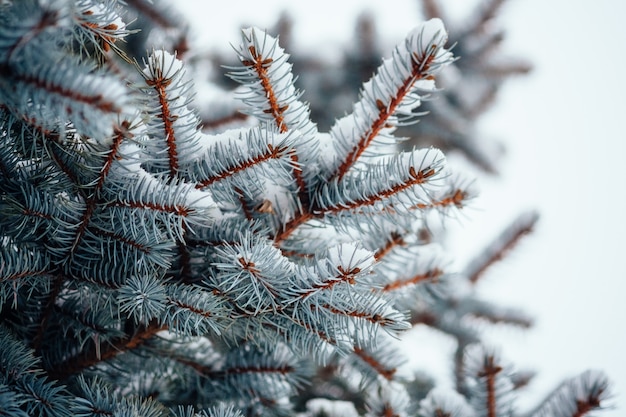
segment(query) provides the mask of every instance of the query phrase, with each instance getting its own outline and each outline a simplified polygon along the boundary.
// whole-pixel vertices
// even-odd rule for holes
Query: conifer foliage
[[[232,118],[227,129],[204,131],[193,100],[195,89],[183,59],[186,50],[185,27],[158,2],[84,0],[22,0],[0,4],[0,415],[83,416],[122,415],[160,416],[365,415],[499,416],[518,415],[513,402],[521,379],[491,350],[483,346],[461,319],[468,315],[509,322],[525,322],[519,315],[475,299],[468,284],[482,270],[479,262],[470,278],[448,272],[441,248],[429,239],[427,219],[460,210],[474,194],[469,182],[452,173],[442,152],[433,148],[401,148],[394,130],[416,121],[422,101],[439,93],[436,84],[440,71],[454,62],[444,23],[435,17],[414,28],[364,85],[350,114],[336,120],[328,132],[319,132],[296,85],[289,58],[275,38],[254,27],[243,30],[236,52],[239,64],[229,69],[229,76],[241,86],[234,93],[248,119]],[[459,338],[458,392],[432,391],[426,379],[400,373],[403,360],[395,340],[417,323],[427,323]],[[603,374],[589,372],[565,384],[534,415],[580,416],[603,405],[608,386]],[[218,114],[227,114],[235,106],[228,92],[201,99]],[[137,29],[151,32],[167,49],[150,49],[146,56],[137,55],[149,37],[132,38]],[[505,243],[514,239],[523,226],[504,236]],[[142,27],[126,27],[135,15]]]

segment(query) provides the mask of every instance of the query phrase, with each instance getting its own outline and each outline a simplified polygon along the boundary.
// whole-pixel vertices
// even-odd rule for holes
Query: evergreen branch
[[[419,203],[413,207],[417,208],[415,209],[424,210],[436,208],[444,208],[453,206],[457,208],[461,208],[468,196],[466,192],[460,189],[454,189],[453,192],[434,201],[427,203]]]
[[[511,371],[503,366],[499,357],[496,353],[479,345],[473,345],[465,350],[465,373],[470,393],[471,403],[480,414],[489,417],[497,417],[503,415],[510,415],[513,405],[512,403],[514,387],[509,375]]]
[[[248,221],[252,221],[253,219],[253,213],[247,200],[243,190],[238,187],[235,187],[234,190],[235,192],[238,196],[240,204],[243,210],[244,215]]]
[[[498,11],[502,7],[506,0],[488,0],[483,2],[472,22],[470,27],[467,29],[467,33],[463,33],[463,37],[468,37],[485,31],[485,28],[489,22],[493,20],[496,16]]]
[[[92,232],[96,235],[107,237],[116,241],[118,241],[135,249],[144,254],[149,255],[151,252],[151,248],[143,243],[134,240],[122,235],[112,232],[104,230],[97,228],[93,228]]]
[[[443,275],[443,271],[438,268],[435,268],[424,273],[414,275],[413,277],[406,279],[398,279],[391,282],[385,285],[382,289],[383,292],[387,292],[396,291],[402,288],[410,285],[414,285],[425,282],[430,282],[432,283],[437,282],[438,278]]]
[[[82,2],[73,19],[78,23],[79,34],[88,38],[91,44],[96,45],[101,52],[106,53],[112,49],[122,53],[115,45],[115,42],[124,38],[130,33],[126,28],[119,14],[121,11],[117,2],[113,1],[105,4],[95,4],[91,2]],[[84,40],[79,37],[78,42],[83,45]]]
[[[106,205],[107,208],[116,207],[120,207],[136,209],[141,209],[154,211],[173,214],[186,217],[192,213],[193,209],[182,205],[163,204],[158,202],[144,201],[118,200],[118,201],[111,202]]]
[[[15,57],[16,51],[21,51],[27,45],[40,36],[45,32],[52,32],[66,26],[67,22],[67,8],[63,8],[61,3],[50,3],[44,5],[36,2],[25,2],[24,7],[12,7],[7,11],[3,9],[3,15],[0,21],[0,36],[5,42],[0,49],[0,63],[8,63],[18,61],[22,56]]]
[[[311,296],[311,295],[320,291],[325,291],[331,289],[338,284],[343,283],[347,283],[352,285],[356,283],[356,279],[362,272],[360,268],[356,267],[349,270],[345,270],[341,265],[337,267],[339,274],[330,279],[318,284],[313,285],[310,289],[305,289],[299,296],[300,299],[304,299]]]
[[[50,270],[46,269],[36,270],[28,270],[16,271],[8,275],[4,275],[4,274],[3,267],[0,271],[3,275],[0,278],[0,282],[16,281],[20,280],[25,277],[48,276],[50,275]]]
[[[380,375],[388,381],[392,381],[397,370],[396,368],[388,369],[372,355],[370,354],[362,348],[355,346],[353,349],[354,354],[366,363]]]
[[[251,68],[255,71],[259,80],[265,96],[268,100],[269,108],[262,110],[271,115],[281,133],[286,133],[288,129],[284,119],[284,113],[287,109],[289,105],[279,105],[274,89],[270,81],[268,73],[268,68],[273,61],[271,57],[266,58],[258,54],[258,53],[254,45],[248,47],[251,58],[251,60],[244,59],[242,62],[243,65]]]
[[[298,141],[295,151],[291,155],[293,166],[293,177],[299,191],[298,196],[301,206],[306,210],[309,204],[308,186],[313,178],[314,171],[304,173],[303,168],[309,167],[309,162],[315,159],[318,154],[315,137],[318,128],[310,121],[310,111],[308,105],[299,100],[301,93],[295,89],[293,77],[291,71],[291,64],[287,62],[288,56],[278,44],[277,40],[266,34],[260,35],[260,31],[255,28],[243,30],[242,37],[243,42],[238,51],[239,57],[244,69],[230,73],[231,78],[243,84],[247,88],[242,95],[244,103],[250,106],[252,114],[269,123],[274,123],[280,133],[297,130],[302,137]]]
[[[0,74],[4,77],[13,79],[16,82],[25,84],[24,88],[32,88],[36,90],[42,90],[52,95],[58,95],[69,102],[76,102],[88,105],[105,113],[120,113],[122,110],[120,106],[113,101],[103,96],[103,94],[98,92],[90,94],[86,94],[64,85],[54,83],[43,76],[37,74],[19,73],[13,70],[13,68],[4,64],[0,64]],[[29,117],[25,114],[20,114],[24,117]]]
[[[314,334],[320,339],[332,346],[339,346],[339,341],[330,336],[325,332],[321,330],[315,328],[310,324],[303,321],[295,317],[292,317],[291,320],[295,323],[301,327]]]
[[[460,303],[463,304],[470,304],[467,309],[468,310],[466,314],[475,318],[485,320],[492,324],[505,323],[503,324],[514,325],[523,328],[530,328],[533,324],[533,320],[525,314],[517,310],[502,308],[498,308],[486,302],[470,302]],[[464,306],[459,309],[464,311]]]
[[[474,410],[471,409],[464,396],[454,391],[445,391],[437,389],[433,389],[428,394],[419,404],[419,415],[422,417],[469,417],[475,415]]]
[[[304,211],[292,219],[287,222],[280,228],[278,232],[274,238],[275,244],[278,245],[283,241],[287,239],[297,228],[309,221],[313,219],[321,217],[321,214],[315,214],[308,211]]]
[[[143,16],[147,17],[152,21],[163,28],[168,29],[180,29],[180,22],[175,18],[176,14],[174,14],[169,10],[160,9],[157,5],[150,1],[140,0],[126,0],[126,3],[131,7],[137,10]]]
[[[2,381],[0,385],[0,413],[9,416],[69,416],[69,410],[72,404],[71,395],[61,386],[54,382],[48,381],[41,369],[40,359],[35,356],[32,351],[3,324],[0,328],[0,377]],[[14,408],[20,407],[15,413],[10,413]],[[15,395],[7,396],[7,392]]]
[[[95,211],[99,202],[100,197],[100,193],[104,186],[108,175],[114,162],[119,158],[120,147],[124,140],[128,138],[130,134],[127,130],[130,124],[124,120],[120,128],[116,128],[114,137],[109,150],[105,158],[99,175],[95,183],[92,193],[86,202],[84,211],[72,245],[72,252],[76,249],[89,225],[91,218]]]
[[[535,211],[523,213],[506,228],[500,234],[493,242],[486,247],[480,255],[476,257],[465,267],[464,274],[472,283],[476,283],[487,269],[495,263],[503,258],[520,240],[523,237],[531,232],[539,218],[538,214]]]
[[[443,19],[441,20],[445,22],[449,21],[445,17],[439,0],[422,0],[421,2],[423,11],[426,18],[429,19],[438,18]]]
[[[348,311],[334,307],[329,304],[324,304],[320,306],[334,314],[341,315],[354,318],[363,319],[375,324],[383,326],[394,323],[394,321],[381,315],[377,313],[372,314],[372,313],[365,311],[352,310]]]
[[[502,367],[495,364],[493,356],[486,357],[486,362],[482,371],[476,375],[480,378],[484,378],[485,382],[485,390],[487,394],[486,408],[488,417],[497,417],[496,397],[495,388],[496,375],[502,371]]]
[[[163,122],[163,135],[166,141],[169,166],[169,175],[173,178],[177,176],[179,167],[177,147],[177,139],[174,127],[174,123],[178,116],[173,114],[170,108],[170,99],[166,88],[170,86],[175,78],[179,76],[178,68],[174,67],[172,62],[166,63],[166,54],[161,54],[159,62],[149,66],[149,75],[146,76],[146,84],[151,87],[156,91],[160,112],[156,117]],[[159,60],[159,56],[150,62]],[[169,63],[169,68],[164,67]]]
[[[385,246],[377,250],[374,256],[377,261],[380,261],[396,247],[403,246],[406,244],[403,238],[400,234],[396,232],[392,232],[389,238],[386,242]]]
[[[268,143],[264,152],[260,154],[253,156],[246,160],[240,160],[238,165],[225,167],[223,169],[220,173],[211,176],[200,181],[196,184],[196,188],[201,189],[209,186],[217,182],[225,179],[265,162],[272,160],[278,160],[290,154],[289,146],[281,145],[276,146],[270,143]]]
[[[610,384],[605,374],[597,371],[587,371],[575,377],[565,381],[536,409],[528,414],[533,417],[581,417],[589,415],[590,412],[605,408],[607,399],[610,397]]]
[[[243,317],[245,313],[237,309],[236,304],[218,290],[210,290],[187,284],[166,285],[166,295],[163,300],[166,307],[165,316],[161,319],[172,333],[186,336],[195,335],[205,336],[211,331],[215,334],[221,334],[223,329],[232,323],[234,315],[233,309]]]
[[[322,183],[311,204],[311,211],[301,212],[282,226],[275,238],[276,245],[289,237],[296,229],[312,219],[349,214],[390,214],[389,206],[395,206],[394,213],[399,211],[410,212],[412,204],[407,202],[419,200],[429,201],[431,198],[429,194],[443,174],[443,157],[439,151],[431,149],[404,153],[398,155],[390,161],[380,162],[361,174],[351,174],[340,180],[335,179],[328,183]],[[360,218],[356,216],[353,220],[358,222]]]
[[[238,111],[236,111],[231,114],[226,115],[216,119],[202,119],[202,129],[207,129],[212,131],[218,129],[222,128],[223,126],[227,126],[233,123],[238,123],[247,120],[249,116],[245,114]]]
[[[349,211],[365,210],[369,207],[380,206],[382,202],[386,202],[407,192],[437,179],[436,175],[441,172],[441,162],[436,151],[434,156],[427,157],[433,160],[432,164],[422,161],[421,166],[416,167],[412,160],[414,156],[411,154],[407,172],[399,172],[399,176],[393,175],[390,182],[388,177],[384,183],[371,185],[372,189],[366,188],[375,178],[379,177],[384,180],[382,173],[378,174],[375,170],[370,170],[367,177],[346,177],[343,182],[338,183],[334,182],[328,185],[321,193],[316,205],[319,215],[334,214]],[[353,188],[355,182],[364,183],[365,192],[359,188]],[[343,201],[335,201],[335,195],[344,194]],[[407,168],[400,166],[397,171]],[[348,190],[352,190],[352,196],[348,194]],[[343,194],[339,189],[346,189]],[[385,207],[380,207],[383,212]]]
[[[141,327],[132,335],[125,335],[119,338],[110,340],[106,346],[97,350],[87,352],[68,358],[61,363],[55,365],[47,371],[52,379],[64,379],[68,377],[79,373],[98,364],[111,359],[121,354],[135,350],[141,347],[145,344],[159,332],[168,329],[156,322],[152,322],[146,326]]]
[[[412,110],[420,105],[419,90],[433,88],[434,74],[443,66],[451,62],[451,54],[443,48],[448,36],[440,20],[433,19],[410,33],[404,45],[396,47],[391,60],[385,61],[378,70],[376,74],[363,88],[360,101],[356,103],[352,114],[338,121],[331,130],[331,136],[335,139],[338,160],[331,169],[329,178],[341,179],[357,161],[371,146],[380,135],[389,135],[398,123],[397,115],[410,115]]]
[[[118,157],[118,153],[122,142],[127,138],[129,134],[127,130],[129,123],[125,120],[118,129],[116,127],[116,133],[111,144],[110,150],[104,159],[100,175],[96,182],[92,193],[86,202],[84,210],[78,227],[75,233],[73,243],[70,250],[70,258],[74,254],[86,231],[92,216],[97,206],[102,188],[113,163]],[[42,338],[57,298],[67,278],[65,275],[59,274],[56,278],[53,285],[53,289],[50,293],[46,302],[44,303],[45,307],[39,323],[37,334],[34,340],[35,349],[39,349]]]

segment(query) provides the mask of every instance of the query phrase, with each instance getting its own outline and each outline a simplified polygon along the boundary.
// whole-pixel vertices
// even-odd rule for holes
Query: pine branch
[[[484,415],[490,417],[507,416],[512,414],[513,400],[512,394],[513,390],[513,384],[510,379],[510,370],[503,365],[498,355],[494,352],[479,345],[475,345],[468,347],[465,351],[465,372],[468,390],[471,396],[471,403],[480,415]]]
[[[51,378],[60,380],[79,373],[98,364],[111,359],[123,353],[126,353],[140,348],[145,344],[160,331],[166,330],[166,327],[155,322],[151,322],[148,326],[138,328],[133,335],[125,335],[117,339],[112,340],[103,348],[89,352],[82,353],[77,356],[69,357],[64,361],[47,370]]]
[[[361,359],[373,369],[381,376],[387,380],[392,381],[398,369],[394,368],[388,369],[381,363],[372,355],[362,348],[355,346],[353,351],[355,355]]]
[[[606,402],[610,396],[610,385],[606,376],[602,372],[594,371],[587,371],[579,375],[563,382],[542,404],[529,414],[533,417],[545,417],[549,416],[560,417],[580,417],[588,415],[593,411],[602,409],[606,407]]]
[[[310,167],[309,162],[314,160],[319,154],[314,137],[317,133],[317,128],[310,120],[310,111],[308,105],[299,100],[301,93],[295,89],[293,77],[291,73],[291,64],[287,63],[288,56],[273,38],[254,28],[242,32],[242,43],[238,51],[240,61],[245,69],[231,72],[230,77],[243,84],[246,88],[242,94],[242,99],[249,107],[251,114],[268,123],[274,123],[280,133],[285,133],[297,130],[301,136],[298,145],[291,154],[293,166],[293,177],[298,190],[299,205],[306,210],[309,204],[309,189],[315,171],[303,173],[303,167]]]
[[[98,204],[101,191],[103,188],[108,175],[115,160],[119,159],[119,153],[122,142],[128,138],[130,133],[128,131],[129,123],[125,121],[121,126],[121,128],[117,128],[108,152],[103,161],[101,170],[91,194],[86,202],[84,211],[72,245],[72,253],[80,243],[89,225],[92,216]]]
[[[442,7],[441,8],[440,0],[421,0],[422,7],[424,14],[428,19],[439,18],[446,22],[450,19],[445,18]]]
[[[532,231],[539,218],[537,212],[527,212],[522,214],[505,229],[501,233],[491,244],[486,247],[480,255],[474,258],[465,268],[464,275],[467,276],[470,282],[476,283],[487,269],[492,265],[503,258],[517,243],[521,238]]]
[[[426,282],[431,283],[437,282],[438,278],[442,276],[444,272],[438,268],[434,268],[434,269],[426,271],[425,273],[418,274],[406,279],[398,279],[388,283],[382,288],[382,292],[388,292],[400,290],[402,288],[407,286],[414,285]]]
[[[339,120],[331,130],[331,134],[336,144],[337,158],[329,172],[329,179],[342,179],[347,172],[381,135],[389,135],[398,123],[406,123],[412,110],[419,106],[421,98],[420,93],[433,87],[434,76],[440,68],[451,62],[451,54],[443,48],[447,38],[441,21],[434,19],[410,33],[404,45],[396,47],[391,60],[385,61],[371,80],[365,84],[361,93],[361,99],[354,107],[353,114]]]

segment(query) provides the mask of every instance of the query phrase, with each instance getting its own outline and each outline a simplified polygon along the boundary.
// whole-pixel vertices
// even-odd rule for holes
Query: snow
[[[309,400],[306,404],[307,410],[313,415],[323,415],[349,417],[358,417],[358,414],[354,406],[351,402],[343,401],[334,401],[321,398]]]
[[[334,267],[348,273],[358,267],[360,271],[359,273],[364,273],[372,267],[375,262],[374,253],[363,248],[358,243],[352,242],[348,242],[329,248],[327,258],[329,263]]]

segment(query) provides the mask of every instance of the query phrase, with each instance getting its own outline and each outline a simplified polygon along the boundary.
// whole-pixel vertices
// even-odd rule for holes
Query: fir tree
[[[229,76],[240,85],[233,94],[212,86],[193,102],[195,88],[183,59],[187,55],[186,26],[166,6],[145,1],[27,0],[0,4],[0,414],[56,416],[129,415],[154,416],[355,415],[490,416],[520,415],[514,404],[517,389],[527,381],[527,374],[516,373],[492,348],[481,346],[479,334],[466,322],[468,317],[528,325],[526,315],[476,299],[470,284],[535,222],[535,214],[522,217],[461,275],[448,270],[442,248],[429,232],[431,219],[453,214],[475,195],[470,181],[453,174],[441,151],[431,147],[407,147],[395,131],[422,118],[423,101],[441,96],[436,83],[441,72],[455,63],[443,21],[434,17],[412,30],[362,87],[350,114],[335,120],[327,132],[320,131],[295,84],[289,57],[275,38],[257,28],[244,28]],[[456,360],[457,392],[442,392],[420,373],[411,378],[401,372],[403,354],[395,344],[404,332],[420,322],[449,333],[459,341]],[[565,383],[530,415],[581,416],[604,405],[608,382],[602,373],[588,372]],[[209,114],[216,123],[202,123],[199,113]],[[157,40],[165,49],[153,49],[148,43]]]

